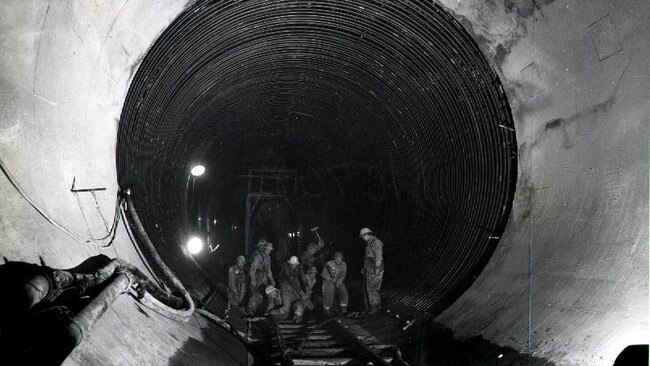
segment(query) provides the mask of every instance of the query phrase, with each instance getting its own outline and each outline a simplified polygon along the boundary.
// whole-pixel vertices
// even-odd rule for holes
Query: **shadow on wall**
[[[190,337],[184,343],[182,347],[178,349],[170,359],[168,365],[171,366],[198,366],[227,365],[242,366],[246,364],[246,350],[243,344],[224,330],[210,323],[204,324],[205,320],[200,320],[201,324],[203,340]],[[196,313],[191,321],[199,321],[200,317]]]
[[[475,336],[467,338],[456,338],[451,330],[438,323],[430,322],[427,326],[423,344],[424,353],[422,365],[433,364],[443,366],[518,366],[522,365],[533,366],[555,366],[555,364],[545,359],[531,356],[530,359],[527,354],[521,353],[509,347],[502,347],[485,339],[481,336]]]

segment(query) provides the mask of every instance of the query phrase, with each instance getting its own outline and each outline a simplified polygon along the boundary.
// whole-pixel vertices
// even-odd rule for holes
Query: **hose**
[[[232,334],[246,345],[251,345],[255,340],[249,337],[244,333],[238,330],[232,325],[226,321],[220,318],[216,315],[206,310],[202,309],[196,309],[195,311],[199,314],[213,321],[219,326],[228,332]]]
[[[144,306],[152,306],[152,310],[159,312],[163,315],[175,320],[179,320],[188,321],[194,310],[194,303],[190,295],[180,281],[164,262],[155,249],[154,245],[149,238],[142,224],[136,211],[130,195],[130,191],[128,189],[124,196],[127,203],[127,210],[130,215],[137,234],[140,238],[142,243],[162,272],[164,276],[162,279],[170,288],[180,294],[184,300],[184,308],[180,309],[172,309],[166,306],[159,307],[158,304],[145,294],[140,300],[143,301]]]

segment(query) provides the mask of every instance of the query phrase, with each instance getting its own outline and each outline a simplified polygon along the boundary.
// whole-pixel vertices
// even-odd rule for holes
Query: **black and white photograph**
[[[0,0],[0,365],[133,366],[648,366],[650,338],[650,0]]]

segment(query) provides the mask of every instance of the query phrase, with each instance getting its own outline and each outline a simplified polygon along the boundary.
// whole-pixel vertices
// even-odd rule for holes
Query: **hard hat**
[[[237,258],[236,263],[239,263],[241,261],[245,262],[246,260],[246,259],[243,255],[239,255]]]
[[[267,248],[273,250],[273,244],[270,242],[266,242],[264,248],[267,249]]]
[[[363,228],[360,230],[360,234],[359,234],[361,237],[366,234],[373,234],[373,232],[368,228]]]
[[[298,265],[299,263],[298,258],[295,256],[291,256],[289,260],[286,262],[293,265]]]
[[[270,285],[266,287],[265,292],[268,295],[274,292],[277,289],[274,286]]]

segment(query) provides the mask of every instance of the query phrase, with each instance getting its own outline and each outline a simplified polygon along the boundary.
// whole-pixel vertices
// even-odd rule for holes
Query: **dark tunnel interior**
[[[117,165],[120,186],[129,189],[147,232],[164,259],[194,294],[205,291],[207,281],[197,271],[197,262],[215,281],[237,255],[245,252],[246,210],[249,172],[277,170],[287,179],[269,181],[267,188],[282,196],[258,201],[251,215],[251,241],[263,236],[277,244],[284,239],[296,253],[314,238],[309,229],[317,225],[331,250],[343,250],[349,267],[359,268],[364,244],[358,237],[359,228],[369,226],[385,244],[386,271],[382,295],[404,304],[435,315],[448,306],[471,284],[495,250],[510,213],[517,175],[517,147],[511,111],[498,77],[462,25],[431,1],[283,1],[271,2],[199,1],[190,6],[165,30],[145,56],[132,81],[121,116],[117,145]],[[220,247],[212,253],[206,249],[193,261],[183,247],[189,235],[207,236]],[[206,166],[206,174],[193,178],[189,172],[197,162]],[[253,178],[251,190],[259,189],[259,181]]]

